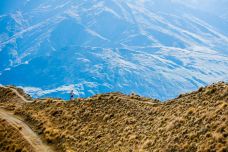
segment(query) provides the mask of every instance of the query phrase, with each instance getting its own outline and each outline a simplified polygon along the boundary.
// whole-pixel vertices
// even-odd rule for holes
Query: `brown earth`
[[[25,102],[19,97],[10,88],[0,88],[0,106],[15,113],[19,117],[23,118],[26,123],[42,138],[42,140],[55,147],[56,151],[125,151],[190,151],[215,151],[228,152],[228,84],[220,82],[191,93],[181,95],[177,98],[169,101],[163,102],[156,100],[145,98],[135,95],[126,95],[119,93],[111,93],[98,95],[85,99],[66,102],[54,99],[44,99],[46,100],[37,99],[33,102],[29,103]]]
[[[3,152],[8,152],[12,151],[21,152],[34,152],[33,149],[29,143],[23,137],[19,132],[20,130],[20,128],[18,128],[14,127],[10,124],[4,119],[0,118],[0,151]]]
[[[0,137],[4,137],[3,141],[2,139],[3,144],[2,142],[3,147],[8,144],[4,144],[4,143],[4,139],[7,140],[5,142],[6,143],[8,143],[12,142],[10,145],[2,150],[16,151],[23,151],[23,148],[25,148],[25,151],[28,147],[28,151],[41,152],[39,151],[46,152],[51,152],[52,150],[45,144],[44,144],[33,130],[19,118],[13,115],[11,112],[0,109],[0,118],[6,126],[2,125],[2,129],[4,129],[0,131],[2,134]],[[22,144],[20,144],[20,142],[25,143],[24,145]],[[11,138],[10,141],[9,138],[9,137]],[[7,141],[8,139],[9,141],[8,142]],[[19,146],[24,146],[22,147]]]

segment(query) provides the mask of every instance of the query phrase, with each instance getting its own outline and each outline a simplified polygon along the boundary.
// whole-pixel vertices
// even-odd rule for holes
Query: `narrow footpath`
[[[5,110],[1,108],[0,109],[0,118],[4,119],[5,120],[13,127],[18,130],[25,140],[33,147],[34,151],[39,152],[53,152],[53,151],[47,144],[43,143],[37,134],[24,122],[18,117],[16,116],[11,112]],[[25,102],[33,102],[28,100],[19,93],[16,89],[10,88],[18,97]],[[10,87],[3,87],[5,88],[9,88]],[[18,129],[19,128],[21,129]]]

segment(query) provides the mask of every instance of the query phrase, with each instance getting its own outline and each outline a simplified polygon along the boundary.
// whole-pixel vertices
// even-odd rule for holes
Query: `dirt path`
[[[39,152],[52,152],[53,150],[48,146],[42,142],[40,138],[36,135],[30,127],[21,120],[11,113],[0,108],[0,116],[1,118],[6,120],[9,124],[13,126],[14,128],[19,130],[20,133],[23,137],[34,149],[34,151]],[[21,128],[21,129],[17,129],[19,128]]]
[[[137,102],[144,104],[153,105],[157,105],[159,103],[156,103],[148,101],[143,101],[137,100]],[[135,101],[135,99],[131,99],[124,97],[120,97],[121,99],[126,100]]]
[[[23,96],[15,89],[14,88],[10,88],[13,92],[25,102],[34,102],[30,100],[28,100]]]
[[[5,120],[16,129],[20,128],[22,129],[19,129],[20,134],[21,134],[26,141],[34,148],[34,151],[39,152],[52,152],[53,150],[48,146],[44,143],[43,143],[36,133],[25,123],[17,117],[10,112],[7,111],[0,108],[0,117]],[[0,87],[11,89],[22,101],[27,102],[34,102],[30,100],[28,100],[17,91],[16,89],[8,87],[2,86]]]
[[[22,100],[25,102],[34,102],[30,100],[28,100],[23,96],[15,89],[10,87],[0,86],[0,87],[8,89],[12,89],[10,90],[15,93],[20,99],[21,97],[21,101]]]

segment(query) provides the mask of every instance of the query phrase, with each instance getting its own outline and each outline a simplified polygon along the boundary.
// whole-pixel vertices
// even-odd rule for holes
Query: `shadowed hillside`
[[[163,102],[153,99],[145,98],[135,95],[125,95],[117,92],[97,95],[90,98],[65,102],[58,99],[38,99],[28,103],[20,101],[20,98],[8,88],[0,88],[0,106],[12,111],[21,118],[46,142],[54,147],[56,151],[149,151],[222,151],[226,152],[228,148],[228,84],[220,82],[190,93],[180,95],[178,98],[169,101]],[[4,152],[4,147],[0,146],[0,150]],[[1,141],[0,145],[6,144],[6,142]],[[21,94],[26,97],[22,90]],[[1,120],[1,125],[5,122]]]

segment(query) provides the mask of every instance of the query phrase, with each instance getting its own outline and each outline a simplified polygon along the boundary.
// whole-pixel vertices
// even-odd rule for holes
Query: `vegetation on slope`
[[[0,151],[3,152],[14,152],[12,151],[19,152],[33,152],[33,149],[29,143],[23,138],[19,132],[19,130],[22,128],[16,128],[11,125],[5,120],[0,118]]]
[[[140,97],[136,95],[126,95],[119,93],[100,94],[87,99],[64,102],[60,100],[48,99],[42,100],[38,99],[31,103],[23,103],[19,106],[12,106],[15,102],[14,101],[1,103],[5,106],[10,105],[12,111],[13,109],[15,114],[23,118],[38,134],[42,136],[44,140],[56,147],[56,151],[228,151],[228,84],[222,82],[203,88],[201,88],[197,91],[190,93],[181,95],[177,98],[166,102],[160,102],[156,100]]]

